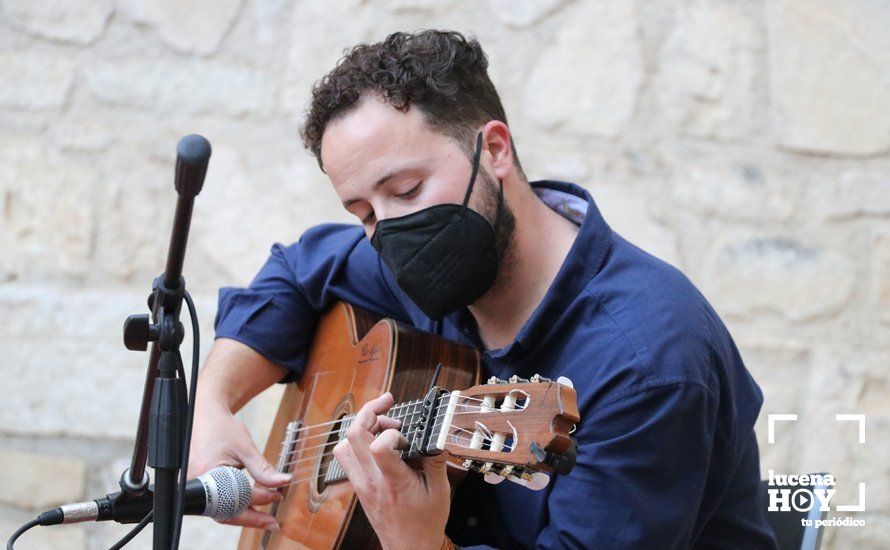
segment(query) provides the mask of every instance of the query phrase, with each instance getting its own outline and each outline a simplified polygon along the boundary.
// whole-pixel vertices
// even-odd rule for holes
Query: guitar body
[[[357,412],[363,404],[390,390],[397,403],[423,398],[430,386],[438,363],[442,365],[435,385],[447,389],[462,389],[479,383],[479,353],[475,350],[400,324],[391,319],[383,319],[344,303],[337,303],[320,319],[304,372],[297,383],[288,385],[276,416],[264,453],[269,462],[294,475],[294,482],[282,490],[283,501],[266,508],[277,517],[282,529],[276,533],[253,529],[243,529],[238,549],[282,549],[380,548],[379,542],[347,480],[326,484],[324,473],[330,466],[330,453],[336,441],[331,434],[337,427],[338,419]],[[298,443],[281,458],[289,424],[294,429],[294,422],[305,428]]]

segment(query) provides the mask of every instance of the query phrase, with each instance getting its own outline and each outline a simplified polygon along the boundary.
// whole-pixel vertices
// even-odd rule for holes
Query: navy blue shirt
[[[489,486],[474,476],[457,490],[448,531],[457,544],[549,548],[775,548],[775,542],[761,506],[759,456],[753,426],[762,403],[762,393],[746,369],[731,336],[708,302],[681,272],[626,241],[608,226],[586,190],[571,183],[544,181],[531,184],[540,198],[558,213],[580,225],[579,232],[551,287],[512,343],[500,349],[486,350],[482,356],[484,376],[566,376],[574,382],[582,420],[574,434],[578,443],[577,465],[568,476],[555,476],[546,490],[533,491],[509,482]],[[312,227],[292,246],[274,245],[269,259],[248,288],[221,288],[215,336],[239,340],[298,376],[304,365],[318,315],[338,299],[483,350],[473,316],[465,308],[437,322],[430,321],[401,291],[358,225],[327,224]]]

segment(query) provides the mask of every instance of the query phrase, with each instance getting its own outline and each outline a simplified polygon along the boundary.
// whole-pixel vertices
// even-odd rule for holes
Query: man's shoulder
[[[715,382],[714,363],[732,360],[732,344],[728,331],[708,301],[684,273],[675,267],[646,252],[613,233],[613,240],[609,254],[600,271],[589,283],[586,290],[610,322],[619,330],[627,344],[632,348],[644,377],[663,378],[667,377],[691,381],[709,386]]]

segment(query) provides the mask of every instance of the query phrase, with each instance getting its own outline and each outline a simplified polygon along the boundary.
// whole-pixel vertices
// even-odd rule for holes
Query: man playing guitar
[[[291,481],[264,459],[235,412],[266,387],[299,378],[318,317],[331,303],[342,301],[481,350],[484,376],[566,376],[574,382],[581,419],[574,436],[578,444],[576,469],[536,493],[510,483],[461,486],[454,503],[475,503],[480,515],[450,524],[445,452],[412,469],[400,459],[398,423],[382,415],[394,404],[388,393],[366,404],[334,451],[384,549],[437,549],[449,544],[552,548],[685,548],[689,547],[774,548],[775,542],[760,505],[758,448],[753,426],[762,402],[762,393],[745,368],[729,333],[709,304],[681,272],[632,245],[608,227],[587,190],[575,184],[553,181],[529,182],[522,169],[502,104],[487,72],[487,60],[479,44],[454,32],[424,31],[413,34],[395,33],[379,43],[354,47],[315,87],[302,135],[347,210],[359,219],[362,225],[326,224],[310,228],[295,245],[274,245],[269,259],[248,288],[221,289],[215,344],[200,377],[189,476],[219,465],[245,467],[257,482],[253,505],[267,504],[279,498],[274,489]],[[250,508],[230,523],[273,530],[277,528],[273,515]]]

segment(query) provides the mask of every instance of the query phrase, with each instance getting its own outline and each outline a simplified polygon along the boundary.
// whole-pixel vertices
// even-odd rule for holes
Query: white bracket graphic
[[[859,437],[858,441],[860,445],[865,443],[865,414],[836,414],[836,421],[857,421],[859,424]]]
[[[865,511],[865,482],[859,482],[859,499],[857,505],[837,505],[835,509],[839,512],[861,512]]]
[[[798,421],[798,414],[768,414],[768,444],[775,444],[775,421]]]

